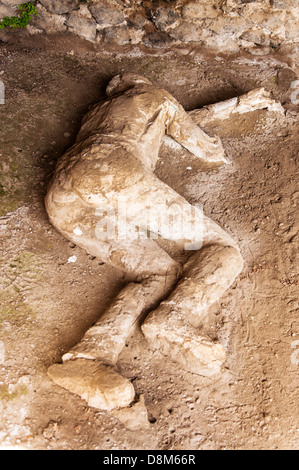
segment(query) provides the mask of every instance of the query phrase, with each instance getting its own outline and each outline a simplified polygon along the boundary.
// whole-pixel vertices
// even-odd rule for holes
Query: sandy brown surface
[[[0,271],[0,334],[1,346],[0,385],[0,448],[57,449],[296,449],[299,443],[298,380],[299,358],[297,354],[299,335],[298,304],[298,109],[290,102],[290,85],[297,77],[281,57],[259,57],[247,56],[217,57],[185,49],[154,54],[144,50],[102,50],[70,36],[31,37],[17,32],[0,35],[0,77],[6,85],[6,103],[0,106],[1,138],[0,161],[0,238],[1,248]],[[278,118],[264,110],[216,125],[215,132],[220,135],[233,164],[217,171],[203,172],[189,156],[180,159],[171,153],[162,156],[157,171],[160,177],[192,203],[202,203],[205,213],[223,226],[240,244],[245,261],[245,270],[214,310],[204,329],[226,347],[227,359],[222,374],[209,379],[188,373],[149,348],[140,331],[130,340],[119,361],[120,372],[132,381],[138,396],[143,394],[151,422],[149,429],[131,431],[109,413],[90,408],[80,398],[53,384],[46,374],[47,369],[75,344],[103,312],[126,281],[121,273],[69,243],[48,222],[43,200],[56,160],[73,141],[82,116],[89,106],[104,96],[105,84],[119,71],[136,71],[167,89],[189,110],[241,94],[260,86],[267,88],[285,106],[286,116]],[[67,263],[72,255],[77,255],[77,263]]]

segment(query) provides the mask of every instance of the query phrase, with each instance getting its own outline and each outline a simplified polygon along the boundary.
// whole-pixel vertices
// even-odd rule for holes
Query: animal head
[[[109,97],[125,91],[137,85],[142,83],[152,85],[150,81],[144,77],[136,74],[130,73],[125,74],[120,74],[115,76],[109,83],[106,89],[106,93]]]

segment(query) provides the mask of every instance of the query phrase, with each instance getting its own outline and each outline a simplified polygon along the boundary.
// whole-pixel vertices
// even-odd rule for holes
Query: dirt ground
[[[241,55],[226,57],[188,48],[156,52],[136,48],[102,49],[72,36],[29,36],[24,32],[2,32],[0,36],[0,78],[5,84],[5,105],[0,105],[1,135],[0,162],[0,240],[1,248],[0,271],[0,448],[56,450],[115,449],[126,450],[297,449],[299,444],[298,373],[299,367],[298,270],[298,139],[298,108],[291,103],[290,85],[297,77],[282,57]],[[90,256],[58,234],[48,221],[43,202],[47,185],[57,159],[72,142],[88,107],[104,96],[105,86],[111,77],[121,71],[138,72],[169,91],[189,110],[241,94],[263,85],[285,106],[286,116],[278,117],[263,110],[241,116],[217,125],[214,132],[220,135],[233,164],[211,172],[203,172],[187,153],[182,159],[170,151],[162,154],[156,173],[191,202],[203,204],[205,213],[225,228],[239,242],[245,262],[244,271],[213,311],[204,329],[225,346],[228,358],[221,374],[212,378],[205,378],[189,373],[149,348],[141,332],[137,332],[128,342],[119,360],[120,372],[132,381],[138,395],[143,395],[148,410],[150,427],[136,431],[130,430],[109,413],[88,407],[82,399],[53,384],[47,375],[47,369],[75,344],[98,318],[126,282],[122,273]],[[67,262],[72,255],[78,256],[75,263]]]

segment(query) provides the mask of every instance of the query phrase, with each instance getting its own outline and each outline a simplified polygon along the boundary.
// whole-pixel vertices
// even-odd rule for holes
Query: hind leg
[[[176,262],[153,241],[149,240],[136,240],[128,246],[114,242],[114,248],[110,255],[116,266],[116,259],[119,267],[134,275],[136,282],[132,282],[122,289],[107,311],[103,314],[96,324],[89,329],[79,343],[63,356],[64,361],[76,358],[97,359],[111,365],[115,365],[128,337],[134,329],[139,318],[143,313],[149,311],[169,295],[178,279],[180,268]]]
[[[154,349],[158,349],[174,361],[180,363],[187,370],[200,375],[209,376],[219,373],[221,367],[225,359],[225,353],[222,346],[213,342],[208,338],[201,335],[200,330],[196,327],[207,311],[209,306],[216,302],[230,286],[242,269],[242,260],[237,250],[232,247],[226,247],[215,244],[202,248],[193,260],[185,266],[184,276],[167,299],[160,304],[158,308],[149,314],[142,326],[142,330],[149,343]]]
[[[187,370],[200,375],[211,376],[218,373],[225,359],[225,353],[222,346],[213,342],[208,338],[201,335],[198,326],[211,305],[219,299],[232,284],[243,268],[243,261],[235,242],[220,227],[207,217],[202,218],[203,228],[202,235],[198,242],[202,242],[202,248],[195,252],[184,266],[182,278],[168,298],[160,304],[158,308],[149,314],[142,326],[142,330],[149,343],[154,349],[158,349],[174,361],[180,363]]]
[[[108,410],[127,406],[133,401],[135,394],[133,384],[118,373],[116,367],[117,359],[138,319],[143,313],[155,307],[162,299],[167,297],[176,283],[180,272],[180,266],[162,249],[152,240],[148,239],[126,240],[99,240],[95,232],[96,221],[88,211],[83,217],[79,210],[80,217],[76,218],[74,209],[71,218],[65,226],[59,226],[60,231],[68,238],[87,250],[91,254],[103,259],[133,276],[137,280],[127,285],[119,294],[113,303],[95,325],[88,330],[80,342],[70,351],[63,356],[63,363],[54,365],[49,368],[48,374],[54,382],[70,391],[79,395],[87,401],[90,406]]]

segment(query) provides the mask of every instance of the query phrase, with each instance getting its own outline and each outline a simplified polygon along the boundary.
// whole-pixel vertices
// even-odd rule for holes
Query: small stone
[[[152,11],[151,12],[151,18],[156,27],[161,31],[167,31],[168,28],[172,28],[176,25],[178,25],[179,15],[177,12],[165,7],[165,8],[156,9]]]
[[[110,26],[118,25],[124,22],[125,18],[122,12],[119,8],[119,6],[114,0],[110,0],[108,3],[107,0],[96,4],[90,4],[89,9],[99,26],[100,24],[104,28]]]
[[[79,15],[84,17],[92,19],[93,17],[90,11],[89,10],[87,5],[81,4],[79,10],[76,10]]]
[[[217,17],[220,13],[220,11],[215,2],[207,1],[209,2],[202,2],[194,1],[189,3],[183,7],[182,13],[182,17],[187,20],[192,22],[201,21],[202,19],[211,18]]]
[[[298,7],[298,3],[297,0],[270,0],[271,6],[275,9],[290,10],[293,8],[294,8]]]
[[[160,31],[154,31],[144,36],[143,41],[144,44],[151,47],[164,47],[168,45],[172,42],[172,40],[169,36],[169,35],[164,32]]]
[[[115,417],[125,425],[125,427],[131,430],[147,429],[151,426],[148,418],[148,414],[143,395],[141,395],[139,401],[131,407],[124,408],[119,410],[114,410],[112,413],[114,417]]]
[[[143,28],[147,25],[149,25],[151,24],[149,20],[143,15],[140,13],[134,13],[136,14],[132,14],[127,20],[127,24],[129,28],[132,28],[136,30],[139,30]]]
[[[15,16],[16,14],[15,10],[14,10],[8,6],[2,5],[0,5],[0,19],[2,19],[7,16],[9,17],[11,16]]]
[[[106,43],[122,45],[126,44],[130,42],[130,32],[128,28],[124,26],[114,26],[116,27],[111,27],[103,29],[101,32],[101,40],[102,40]]]
[[[50,421],[47,426],[44,430],[43,433],[43,437],[50,440],[54,439],[56,433],[59,428],[59,423],[54,421]]]
[[[267,37],[262,29],[257,30],[259,29],[252,30],[252,29],[244,32],[240,37],[240,39],[242,39],[248,42],[253,44],[267,46],[271,43],[269,37]]]
[[[211,49],[212,50],[216,50],[220,51],[224,50],[229,51],[233,53],[237,53],[239,51],[239,47],[237,43],[233,40],[231,39],[230,35],[224,34],[216,34],[216,35],[209,37],[205,39],[204,43],[206,47]]]
[[[55,0],[40,0],[40,2],[46,9],[52,13],[59,14],[69,13],[71,11],[79,7],[80,3],[80,0],[59,0],[59,2]]]
[[[134,399],[135,395],[134,387],[130,381],[122,376],[112,368],[99,362],[82,359],[78,359],[61,364],[55,364],[48,369],[48,375],[55,383],[73,393],[78,395],[87,402],[89,406],[104,410],[111,410],[117,408],[122,408],[130,405]]]
[[[91,41],[95,40],[97,31],[96,24],[95,20],[88,18],[82,17],[75,13],[72,13],[66,22],[66,26],[70,29],[70,31],[82,37],[87,40]]]
[[[173,30],[169,31],[169,35],[174,39],[180,41],[184,43],[195,42],[201,42],[203,38],[203,31],[200,25],[184,22],[182,24],[177,27]]]
[[[29,33],[29,34],[33,35],[35,34],[39,34],[43,32],[43,30],[39,28],[33,26],[29,24],[26,28]]]
[[[61,32],[66,30],[66,26],[64,24],[66,19],[64,15],[56,14],[48,12],[43,6],[38,4],[37,7],[38,15],[37,17],[33,16],[31,20],[31,26],[41,28],[49,33],[56,32]]]
[[[269,55],[272,51],[272,49],[271,48],[266,46],[265,47],[259,46],[255,46],[257,47],[251,47],[247,49],[248,52],[253,55],[258,56],[264,56]]]

